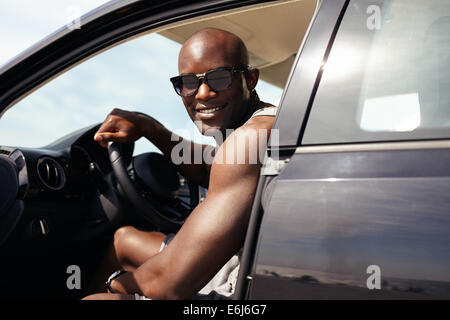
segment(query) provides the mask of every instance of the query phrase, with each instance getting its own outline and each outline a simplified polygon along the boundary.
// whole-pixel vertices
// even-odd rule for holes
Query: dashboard
[[[82,194],[88,191],[93,181],[91,179],[92,174],[89,170],[89,164],[94,163],[100,170],[106,174],[111,171],[108,157],[107,150],[99,146],[92,138],[98,126],[96,126],[77,132],[65,137],[50,145],[42,148],[28,148],[4,146],[0,146],[0,154],[8,157],[15,162],[18,170],[19,184],[20,185],[18,199],[25,199],[42,198],[51,197],[54,201],[55,197],[68,199],[69,198],[78,197]]]
[[[112,169],[107,149],[100,146],[93,138],[101,124],[97,124],[72,133],[42,148],[31,148],[8,146],[0,146],[0,165],[6,162],[8,173],[0,166],[0,177],[6,172],[11,182],[3,183],[0,190],[0,251],[4,249],[3,241],[6,237],[14,250],[21,247],[28,251],[37,250],[45,250],[47,246],[86,245],[93,239],[103,235],[126,223],[160,230],[161,226],[137,209],[116,179]],[[131,180],[136,186],[136,193],[160,213],[180,226],[206,192],[199,190],[197,186],[181,176],[171,162],[159,153],[146,153],[133,157],[134,143],[120,144],[120,151]]]
[[[110,222],[111,218],[105,210],[99,192],[103,184],[114,184],[107,150],[94,141],[93,137],[99,126],[94,125],[68,135],[49,145],[42,148],[28,148],[8,146],[0,146],[0,156],[8,158],[15,164],[18,178],[18,188],[16,201],[21,203],[24,208],[15,212],[14,223],[9,222],[11,230],[1,231],[11,233],[15,247],[18,242],[33,243],[44,239],[58,242],[69,235],[71,240],[81,239],[86,232],[93,227],[104,226]],[[134,144],[125,144],[122,151],[131,162]],[[119,199],[114,199],[117,207],[120,203]],[[2,190],[8,190],[9,186],[3,185]],[[0,212],[0,223],[3,218]]]

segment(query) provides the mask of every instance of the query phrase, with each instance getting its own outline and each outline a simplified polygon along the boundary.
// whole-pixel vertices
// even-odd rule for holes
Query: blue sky
[[[0,60],[1,65],[31,45],[68,23],[69,20],[77,10],[81,15],[109,1],[103,0],[41,0],[37,1],[29,0],[13,0],[15,1],[0,0],[0,37],[1,41]]]
[[[201,136],[188,117],[179,97],[175,94],[168,78],[177,74],[177,58],[180,45],[157,34],[148,34],[117,46],[87,60],[43,86],[19,102],[6,112],[0,120],[0,145],[11,145],[31,147],[41,147],[73,131],[92,124],[102,122],[106,116],[114,107],[143,112],[156,118],[174,132],[191,139],[207,143],[212,141]],[[3,0],[0,3],[0,34],[2,41],[2,50],[0,50],[0,66],[23,50],[66,24],[74,18],[74,12],[83,14],[106,2],[101,0],[77,1],[73,0],[21,1],[7,2]],[[282,90],[264,83],[260,81],[257,88],[262,100],[275,103],[279,100]],[[156,149],[147,141],[141,138],[136,145],[137,153]]]

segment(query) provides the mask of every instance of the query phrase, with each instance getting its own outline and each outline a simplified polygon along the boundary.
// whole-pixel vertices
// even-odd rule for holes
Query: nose
[[[201,83],[195,96],[197,100],[208,100],[213,98],[217,96],[217,93],[210,88],[206,82],[205,79],[201,79]]]

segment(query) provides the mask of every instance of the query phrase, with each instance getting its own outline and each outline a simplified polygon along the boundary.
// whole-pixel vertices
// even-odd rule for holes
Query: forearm
[[[132,294],[138,294],[156,300],[177,299],[177,297],[170,293],[170,288],[165,285],[169,282],[164,280],[163,275],[165,268],[161,263],[161,259],[153,259],[151,258],[141,266],[132,272],[127,272],[112,280],[110,284],[112,291],[111,293]]]
[[[203,150],[208,146],[197,144],[185,139],[180,142],[180,137],[171,132],[155,119],[143,113],[127,111],[115,108],[107,117],[101,125],[94,136],[94,140],[98,142],[102,147],[107,148],[108,142],[113,141],[121,143],[133,142],[144,136],[163,152],[164,155],[177,165],[180,172],[188,179],[202,186],[207,187],[209,179],[209,167],[203,160]],[[182,149],[177,154],[178,149]],[[181,151],[182,157],[179,156]]]
[[[144,136],[156,146],[167,157],[171,159],[181,173],[188,179],[204,187],[208,186],[210,166],[206,164],[203,158],[203,151],[209,146],[198,144],[183,138],[175,134],[153,118],[149,117],[147,118],[152,120],[147,120],[144,126]],[[189,154],[184,154],[186,152]]]
[[[247,202],[253,195],[254,187],[244,183],[245,187],[218,194],[213,198],[209,198],[196,208],[182,228],[164,251],[152,257],[134,271],[118,278],[120,292],[131,294],[137,293],[153,299],[189,299],[205,286],[211,279],[236,252],[242,247],[248,222],[251,202]],[[238,201],[230,207],[229,202],[230,195]]]

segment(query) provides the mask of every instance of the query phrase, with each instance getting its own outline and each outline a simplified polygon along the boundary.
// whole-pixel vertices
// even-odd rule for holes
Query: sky
[[[77,12],[82,15],[99,6],[109,1],[103,0],[41,0],[37,1],[29,0],[16,0],[12,1],[4,0],[0,0],[0,37],[1,41],[0,60],[0,66],[16,55],[30,46],[68,23],[75,16]]]
[[[201,136],[190,120],[179,98],[173,90],[169,78],[177,74],[177,57],[181,45],[156,34],[148,34],[117,46],[85,61],[54,79],[17,103],[4,114],[0,120],[0,145],[28,147],[42,147],[72,132],[90,125],[102,122],[113,108],[121,108],[126,110],[143,112],[152,116],[176,133],[198,142],[213,143],[212,139]],[[43,0],[39,1],[23,0],[10,1],[0,0],[0,34],[1,38],[0,65],[4,64],[22,51],[70,22],[75,18],[107,2],[102,0]],[[277,104],[282,93],[281,89],[260,81],[257,88],[262,100]],[[144,138],[136,142],[135,154],[150,151],[156,151],[155,147]]]

